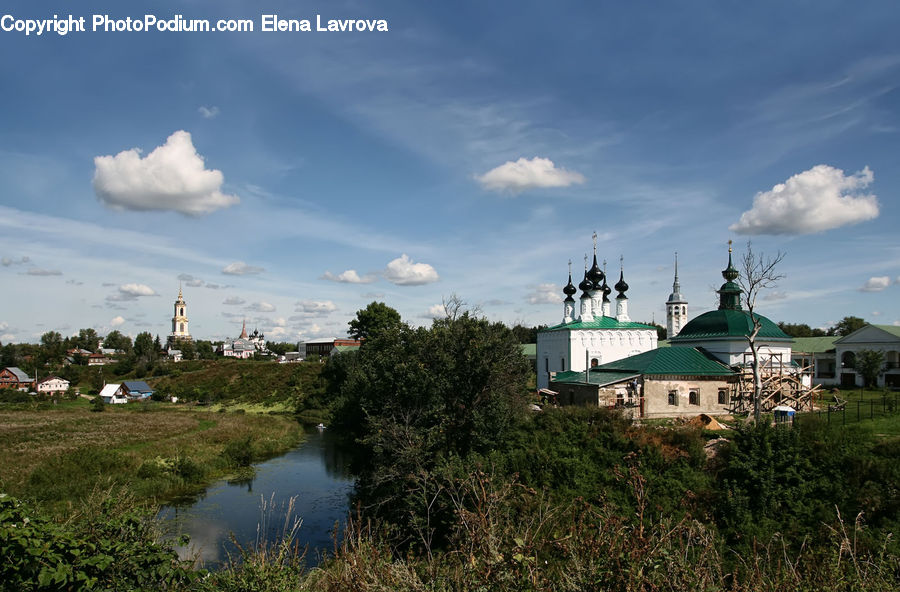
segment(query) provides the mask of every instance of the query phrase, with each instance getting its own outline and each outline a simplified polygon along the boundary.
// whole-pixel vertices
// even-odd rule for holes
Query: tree
[[[196,347],[197,353],[199,358],[203,360],[208,360],[215,359],[215,352],[213,347],[210,341],[206,340],[198,340],[196,343]]]
[[[761,405],[762,380],[759,365],[759,348],[756,341],[762,326],[761,320],[755,312],[756,299],[761,291],[775,287],[785,276],[776,272],[776,267],[783,261],[785,254],[779,251],[772,257],[767,257],[763,254],[753,252],[751,241],[748,241],[746,250],[741,261],[742,273],[737,277],[738,284],[743,292],[743,296],[751,319],[753,329],[746,337],[751,350],[754,387],[753,401],[754,407],[754,420],[758,423],[760,419]]]
[[[132,342],[130,338],[117,330],[112,330],[106,337],[103,343],[103,347],[121,351],[127,354],[132,351]]]
[[[374,301],[362,309],[356,312],[356,318],[349,322],[350,328],[348,332],[351,337],[361,340],[366,340],[374,337],[383,332],[397,329],[401,324],[401,316],[396,310],[381,302]]]
[[[846,316],[833,327],[829,332],[830,335],[845,336],[863,327],[867,324],[865,320],[859,317],[853,316]]]
[[[99,342],[99,337],[96,331],[92,328],[87,328],[85,329],[80,329],[78,336],[73,338],[72,345],[77,348],[87,350],[91,352],[96,352]]]
[[[179,341],[177,345],[181,351],[184,360],[192,360],[196,358],[196,350],[195,343],[191,340],[185,339]]]
[[[61,363],[65,353],[63,341],[59,332],[54,331],[50,331],[43,334],[41,338],[41,358],[44,363],[56,364]]]
[[[856,357],[855,368],[863,378],[864,382],[864,386],[868,388],[877,386],[877,381],[878,377],[883,371],[885,356],[884,352],[880,350],[874,350],[864,349],[856,352]]]
[[[138,359],[145,362],[152,361],[156,356],[156,351],[152,335],[148,332],[141,332],[135,337],[134,344],[134,352]]]
[[[796,324],[784,322],[779,322],[778,327],[788,335],[792,337],[797,337],[801,338],[810,337],[820,337],[828,335],[825,330],[817,328],[812,328],[807,324]]]

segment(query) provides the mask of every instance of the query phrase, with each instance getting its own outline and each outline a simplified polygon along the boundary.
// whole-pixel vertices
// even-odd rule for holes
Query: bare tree
[[[737,281],[743,293],[743,297],[749,313],[753,327],[751,333],[746,336],[751,350],[754,387],[753,401],[754,407],[754,420],[758,423],[760,419],[762,380],[760,371],[759,350],[757,338],[762,326],[761,320],[755,312],[756,300],[760,292],[774,287],[786,276],[777,272],[776,267],[785,259],[785,254],[779,250],[773,257],[768,257],[762,253],[755,253],[752,248],[752,243],[748,239],[746,251],[741,260],[741,273]]]

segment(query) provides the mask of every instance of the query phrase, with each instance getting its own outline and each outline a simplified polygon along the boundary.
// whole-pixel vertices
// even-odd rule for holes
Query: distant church
[[[583,372],[590,368],[657,348],[657,329],[650,325],[632,322],[629,316],[627,292],[629,287],[624,278],[624,266],[620,258],[620,278],[613,287],[617,292],[614,317],[612,314],[610,296],[612,290],[608,284],[606,274],[598,265],[595,233],[594,238],[593,266],[588,270],[586,255],[584,277],[577,287],[573,286],[570,263],[568,284],[562,289],[565,296],[563,322],[542,330],[537,335],[536,359],[537,363],[537,385],[539,389],[548,388],[551,379],[556,373],[576,371]],[[579,289],[582,291],[578,311],[573,297]]]
[[[178,349],[178,343],[184,341],[193,341],[189,331],[189,323],[186,311],[186,303],[183,297],[181,286],[179,290],[178,296],[174,304],[174,314],[172,320],[172,330],[167,339],[167,345],[168,349]]]

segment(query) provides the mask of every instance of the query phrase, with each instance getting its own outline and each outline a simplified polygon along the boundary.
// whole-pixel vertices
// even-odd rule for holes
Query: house
[[[70,383],[69,381],[55,376],[49,376],[37,382],[37,387],[36,389],[39,394],[47,394],[64,393],[69,389]]]
[[[875,325],[869,324],[853,332],[834,341],[836,369],[839,373],[838,377],[840,386],[844,388],[853,388],[863,385],[863,377],[856,369],[856,355],[863,350],[872,350],[884,352],[884,366],[877,383],[879,387],[900,387],[900,327],[891,325]]]
[[[104,403],[109,404],[124,404],[128,402],[128,398],[125,394],[121,384],[105,384],[99,395]]]
[[[836,366],[835,341],[840,338],[836,336],[815,337],[793,338],[791,361],[801,368],[809,368],[813,383],[833,385],[837,381]]]
[[[154,391],[145,381],[124,381],[121,386],[124,394],[131,400],[150,398]]]
[[[362,344],[359,340],[349,339],[343,339],[328,338],[324,339],[312,340],[299,344],[299,352],[304,359],[306,359],[313,355],[322,356],[322,357],[331,355],[335,351],[340,352],[340,349],[334,349],[345,346],[358,347]]]
[[[101,353],[93,353],[88,356],[88,366],[102,366],[110,363],[111,359],[105,354]]]
[[[172,361],[177,363],[183,361],[183,355],[182,350],[169,348],[167,351],[167,355],[168,359]]]
[[[17,367],[5,367],[0,373],[0,388],[13,388],[19,390],[27,391],[33,387],[34,379],[28,376],[26,372]]]

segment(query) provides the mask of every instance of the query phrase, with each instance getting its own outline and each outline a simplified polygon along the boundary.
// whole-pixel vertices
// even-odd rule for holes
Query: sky
[[[614,280],[623,271],[632,320],[664,322],[676,251],[680,283],[692,317],[714,307],[731,239],[738,257],[748,246],[765,255],[784,254],[779,285],[761,294],[756,309],[773,320],[827,327],[850,314],[878,324],[900,324],[900,211],[900,13],[895,2],[490,2],[191,0],[114,2],[6,0],[0,14],[0,342],[36,342],[47,330],[76,335],[79,329],[168,335],[178,290],[182,288],[193,337],[215,340],[238,336],[243,322],[277,342],[346,336],[348,321],[370,301],[384,301],[414,325],[427,325],[453,295],[492,320],[529,325],[561,323],[569,260],[578,284],[596,231],[598,256]],[[188,31],[184,23],[201,18],[212,24],[250,20],[254,31]],[[311,31],[262,30],[265,17],[309,22]],[[86,24],[63,35],[53,16]],[[317,31],[332,20],[355,30]]]

